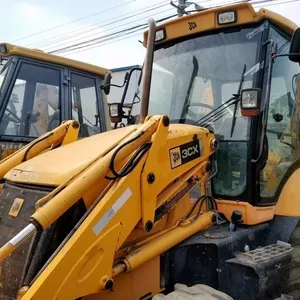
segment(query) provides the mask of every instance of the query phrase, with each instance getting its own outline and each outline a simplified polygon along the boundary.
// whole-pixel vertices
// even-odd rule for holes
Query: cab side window
[[[299,107],[297,103],[297,85],[296,80],[300,70],[299,65],[290,61],[288,57],[278,57],[275,61],[273,67],[271,86],[270,99],[268,110],[267,130],[266,132],[268,144],[268,158],[265,166],[261,173],[261,195],[263,198],[263,202],[273,202],[277,199],[272,199],[275,195],[281,182],[287,174],[288,171],[296,160],[300,158],[299,153]],[[277,42],[279,54],[289,52],[290,42],[282,35],[273,28],[271,28],[270,33],[272,39]]]
[[[58,69],[22,62],[19,69],[9,100],[6,106],[3,118],[0,125],[0,135],[37,137],[59,125],[61,121],[60,116],[60,81],[61,71]]]
[[[71,74],[71,84],[72,106],[72,118],[80,123],[80,130],[79,137],[87,137],[99,133],[100,129],[99,120],[97,120],[97,115],[94,115],[96,111],[98,115],[98,108],[97,87],[95,78],[89,77],[83,75],[75,74]]]

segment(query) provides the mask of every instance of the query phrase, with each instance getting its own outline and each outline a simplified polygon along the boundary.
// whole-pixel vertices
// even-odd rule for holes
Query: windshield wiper
[[[240,100],[240,94],[245,73],[246,69],[246,65],[245,64],[243,70],[237,93],[235,94],[229,99],[225,102],[213,110],[205,116],[196,121],[193,125],[199,124],[202,127],[207,127],[213,123],[217,121],[227,114],[225,110],[229,107],[233,105],[235,105],[235,106],[231,130],[232,134],[234,129],[235,123],[235,118],[237,107],[237,105]]]
[[[199,68],[199,64],[197,59],[193,54],[193,60],[192,58],[193,64],[193,69],[189,83],[188,89],[186,95],[182,112],[180,119],[181,120],[185,120],[187,112],[189,108],[190,96],[195,79],[198,73]]]
[[[242,86],[244,81],[244,78],[246,70],[246,64],[244,64],[244,66],[242,74],[239,85],[237,93],[234,95],[232,95],[236,97],[236,99],[240,99]],[[232,137],[234,129],[236,122],[236,114],[238,102],[238,100],[235,104],[233,117],[232,122],[230,137]]]
[[[214,122],[220,119],[224,115],[224,111],[230,106],[234,104],[237,100],[235,96],[233,96],[225,102],[213,110],[205,116],[196,121],[192,124],[194,125],[198,124],[203,127],[206,127],[206,123],[209,124],[210,122]],[[227,113],[226,111],[225,114]]]

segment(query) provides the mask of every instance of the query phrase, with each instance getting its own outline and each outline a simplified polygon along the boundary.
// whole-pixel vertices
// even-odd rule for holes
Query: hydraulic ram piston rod
[[[169,249],[176,245],[195,233],[206,229],[212,226],[215,215],[215,213],[211,211],[204,213],[197,219],[193,222],[189,224],[185,225],[180,225],[165,234],[158,237],[151,241],[147,244],[127,255],[120,264],[116,265],[113,269],[113,276],[115,277],[121,273],[130,271],[137,268],[146,262],[155,257],[163,253]]]
[[[2,247],[0,251],[0,261],[2,261],[10,254],[23,242],[32,235],[36,231],[36,227],[32,224],[29,224],[20,232]]]

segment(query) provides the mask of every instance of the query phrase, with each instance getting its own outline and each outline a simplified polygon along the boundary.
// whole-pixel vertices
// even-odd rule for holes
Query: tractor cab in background
[[[135,66],[129,70],[131,71],[125,73],[122,85],[119,85],[111,83],[111,74],[108,72],[105,76],[104,83],[101,88],[107,96],[111,91],[110,87],[121,89],[121,99],[117,102],[113,102],[108,104],[110,110],[112,110],[111,120],[112,126],[115,130],[118,127],[123,127],[138,123],[139,121],[139,112],[141,99],[140,97],[141,91],[142,67]]]
[[[79,138],[87,137],[107,130],[111,127],[108,119],[106,97],[100,88],[103,82],[106,69],[81,62],[45,53],[39,50],[34,50],[3,43],[0,47],[1,62],[0,79],[0,159],[4,158],[31,141],[60,125],[63,120],[77,120],[80,124]]]

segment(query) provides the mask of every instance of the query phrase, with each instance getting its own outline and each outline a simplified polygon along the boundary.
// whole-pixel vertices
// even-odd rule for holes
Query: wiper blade
[[[219,120],[225,116],[228,112],[224,110],[223,110],[219,113],[217,114],[219,115],[214,116],[217,118],[210,120],[208,121],[210,122],[204,122],[199,125],[202,127],[209,127],[207,126],[211,125]]]
[[[246,70],[246,64],[244,64],[244,66],[240,81],[238,89],[237,94],[233,95],[237,98],[235,99],[240,99],[240,96],[242,87],[244,80],[244,78]],[[234,130],[236,122],[236,113],[237,109],[238,101],[236,101],[234,109],[234,112],[232,122],[230,137],[232,137]]]
[[[227,108],[235,104],[233,119],[231,130],[231,137],[234,130],[235,123],[236,117],[237,105],[240,100],[240,94],[242,86],[243,80],[244,82],[244,77],[246,69],[246,65],[245,64],[243,70],[242,74],[237,93],[232,96],[234,97],[232,97],[222,104],[213,110],[205,116],[196,121],[193,125],[199,124],[200,126],[205,127],[206,127],[219,120],[225,115],[228,113],[224,112]]]
[[[221,105],[216,108],[209,113],[205,116],[196,121],[193,125],[199,124],[200,125],[201,125],[206,122],[210,122],[212,120],[225,110],[228,107],[235,103],[236,99],[235,95]]]
[[[189,83],[188,89],[186,95],[182,112],[180,119],[185,119],[186,117],[189,106],[191,91],[192,93],[192,88],[196,77],[198,73],[199,68],[199,64],[197,59],[193,54],[193,69]]]

